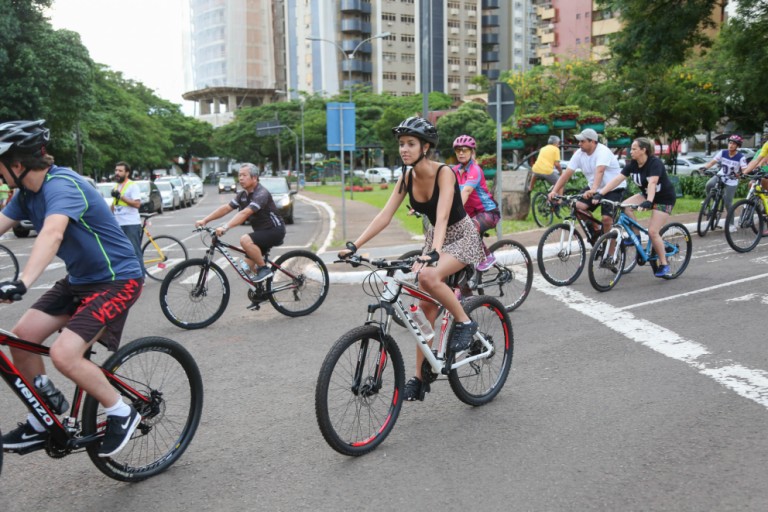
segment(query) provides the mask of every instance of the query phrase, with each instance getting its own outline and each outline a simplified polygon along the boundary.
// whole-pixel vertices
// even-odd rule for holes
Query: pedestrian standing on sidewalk
[[[455,319],[452,336],[448,347],[450,354],[466,350],[470,345],[478,326],[468,316],[451,288],[444,282],[446,278],[468,265],[475,265],[484,258],[478,233],[463,206],[458,182],[454,173],[447,164],[435,162],[429,158],[436,147],[439,139],[437,129],[427,120],[417,117],[409,117],[392,130],[399,143],[399,153],[404,165],[402,174],[385,206],[354,242],[347,242],[347,249],[338,252],[341,259],[349,257],[389,225],[395,213],[407,196],[414,210],[426,216],[430,222],[422,255],[414,265],[413,270],[419,274],[419,286],[447,308]],[[430,385],[422,377],[421,370],[423,358],[421,351],[416,349],[416,375],[405,384],[404,399],[409,401],[422,400]],[[434,325],[438,312],[437,306],[422,300],[420,305],[427,319]]]
[[[140,246],[142,228],[139,210],[141,203],[141,192],[139,186],[134,181],[130,180],[131,168],[126,162],[120,161],[115,166],[115,178],[116,184],[111,193],[114,199],[112,207],[116,220],[134,248],[138,261],[142,262],[143,258]]]

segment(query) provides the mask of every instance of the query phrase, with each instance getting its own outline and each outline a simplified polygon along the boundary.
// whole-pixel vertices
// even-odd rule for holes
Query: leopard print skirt
[[[466,264],[476,264],[483,260],[485,256],[483,251],[481,239],[472,221],[469,216],[465,216],[464,218],[447,228],[446,233],[445,240],[443,244],[442,251],[451,255],[459,261]],[[434,226],[428,225],[425,235],[425,245],[424,252],[428,252],[427,249],[431,250],[434,231]]]

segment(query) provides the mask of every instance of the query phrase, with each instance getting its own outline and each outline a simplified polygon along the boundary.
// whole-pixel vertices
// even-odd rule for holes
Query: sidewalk
[[[324,252],[319,254],[328,267],[331,283],[356,283],[369,273],[344,264],[334,264],[338,250],[343,249],[346,241],[342,239],[342,202],[340,197],[334,197],[315,193],[305,188],[299,194],[314,201],[328,204],[327,210],[333,214],[330,224],[334,231]],[[415,235],[407,231],[398,220],[394,219],[391,224],[372,240],[365,245],[361,252],[368,254],[372,258],[395,258],[404,253],[414,249],[421,249],[423,245],[423,236]],[[359,236],[378,212],[378,209],[364,202],[347,198],[345,202],[346,218],[346,238],[352,241]],[[533,259],[535,260],[539,241],[546,228],[539,228],[531,230],[511,233],[502,233],[502,238],[512,238],[525,246]],[[683,223],[694,234],[699,213],[672,215],[671,221]],[[498,240],[494,234],[484,240],[489,247]],[[647,226],[647,220],[641,224]]]

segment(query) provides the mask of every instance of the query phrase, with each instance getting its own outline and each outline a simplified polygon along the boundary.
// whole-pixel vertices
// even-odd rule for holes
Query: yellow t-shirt
[[[762,147],[759,153],[755,158],[762,158],[768,156],[768,142],[766,142]]]
[[[555,162],[560,161],[560,155],[559,148],[556,146],[551,144],[542,148],[539,153],[538,157],[532,169],[535,174],[548,175],[553,173]]]

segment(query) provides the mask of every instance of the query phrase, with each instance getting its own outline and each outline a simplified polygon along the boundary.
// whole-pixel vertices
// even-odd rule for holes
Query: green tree
[[[444,158],[450,157],[452,150],[452,144],[456,137],[463,134],[471,135],[477,142],[477,155],[496,152],[496,135],[495,124],[486,111],[486,106],[478,103],[469,102],[462,105],[454,112],[442,116],[438,121],[437,127],[440,137],[439,147]]]

